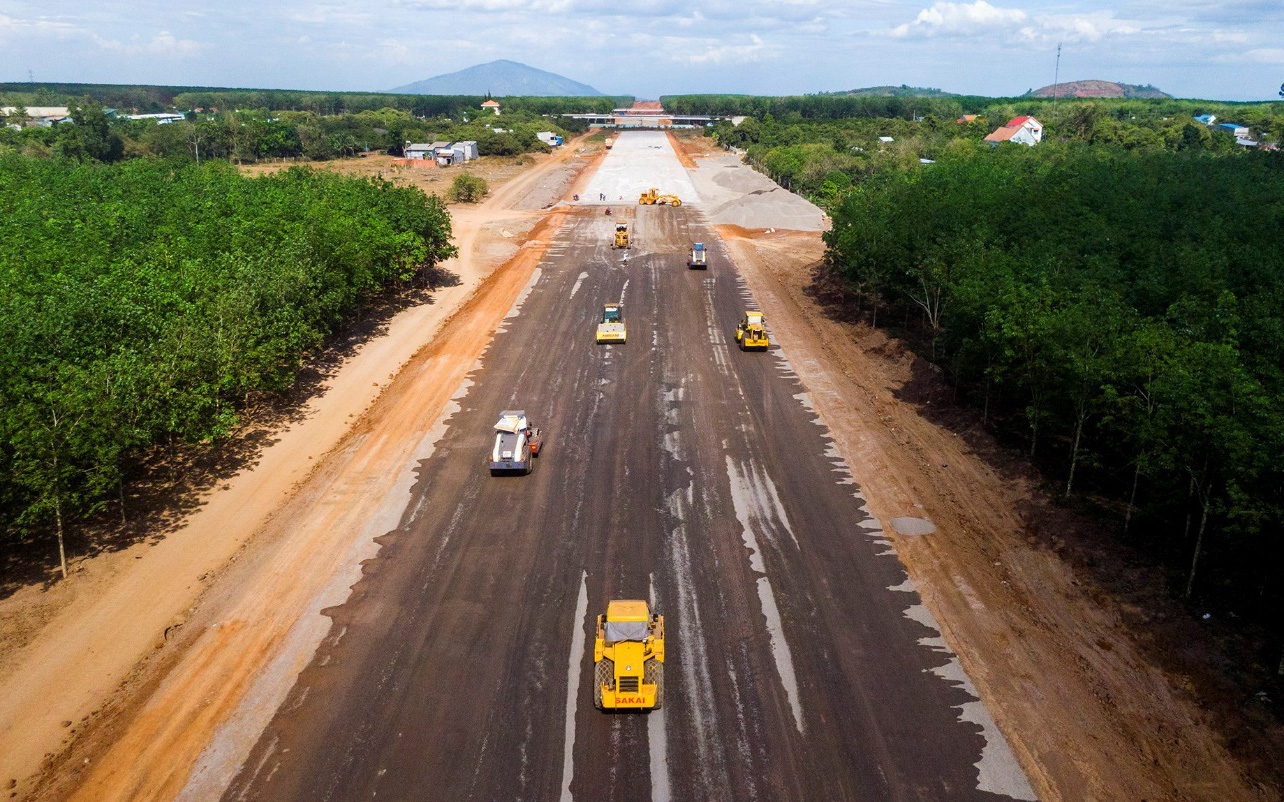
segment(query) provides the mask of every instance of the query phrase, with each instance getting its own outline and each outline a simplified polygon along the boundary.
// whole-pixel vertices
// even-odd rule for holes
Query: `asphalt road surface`
[[[583,208],[559,231],[529,291],[480,361],[434,454],[422,463],[407,512],[344,606],[331,610],[334,628],[263,735],[224,798],[275,800],[423,799],[458,800],[814,799],[915,800],[1032,798],[1028,784],[918,598],[894,552],[859,495],[859,466],[850,474],[819,424],[781,349],[742,354],[732,341],[734,323],[753,300],[696,207],[633,207],[635,247],[626,265],[609,245],[614,218]],[[650,714],[602,714],[592,704],[592,621],[611,598],[648,598],[667,619],[666,707]],[[522,408],[544,432],[545,446],[532,475],[491,478],[486,469],[494,421],[508,408]],[[602,303],[624,299],[628,343],[599,347],[592,339]],[[688,271],[684,255],[693,239],[710,245],[710,270]]]

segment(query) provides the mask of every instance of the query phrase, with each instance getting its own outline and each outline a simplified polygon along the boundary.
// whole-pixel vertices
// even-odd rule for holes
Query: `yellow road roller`
[[[608,605],[606,614],[597,616],[594,650],[594,703],[599,710],[643,710],[660,709],[663,703],[664,625],[663,616],[651,613],[645,600],[611,600]]]
[[[765,320],[762,312],[752,311],[746,311],[737,326],[735,332],[735,339],[741,350],[766,350],[769,346],[769,341],[765,326]]]

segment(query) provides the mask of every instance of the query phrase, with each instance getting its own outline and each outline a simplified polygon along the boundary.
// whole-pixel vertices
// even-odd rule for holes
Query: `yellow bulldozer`
[[[646,192],[641,193],[639,200],[639,205],[671,205],[675,207],[680,206],[682,202],[678,196],[673,194],[659,194],[658,189],[654,187],[650,187]]]
[[[741,350],[767,350],[769,346],[769,340],[765,325],[765,319],[762,312],[754,311],[746,311],[737,326],[735,332],[735,339]]]
[[[624,249],[629,247],[629,238],[628,227],[626,223],[620,222],[615,225],[614,243],[613,247],[619,249]]]
[[[663,671],[664,663],[664,616],[651,613],[646,602],[639,600],[611,600],[608,605],[606,614],[597,616],[594,652],[594,705],[601,710],[635,709],[639,710],[660,709],[663,703],[664,691]]]

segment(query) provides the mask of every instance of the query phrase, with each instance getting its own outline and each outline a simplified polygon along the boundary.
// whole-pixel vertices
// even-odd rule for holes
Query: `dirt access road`
[[[435,291],[430,302],[405,310],[390,321],[382,334],[365,343],[328,381],[297,422],[278,434],[253,465],[201,499],[200,509],[157,545],[144,544],[75,565],[71,579],[48,590],[26,589],[0,604],[5,647],[0,665],[0,783],[13,783],[13,792],[25,796],[40,782],[60,788],[77,783],[86,758],[95,759],[104,745],[120,737],[120,728],[160,677],[177,677],[185,653],[252,620],[267,635],[265,653],[240,655],[245,669],[280,649],[291,618],[289,591],[304,590],[319,604],[326,598],[315,585],[301,588],[284,553],[280,576],[254,575],[254,568],[268,565],[276,550],[329,558],[337,566],[348,542],[362,530],[328,528],[323,521],[305,532],[308,513],[336,514],[340,502],[358,516],[375,517],[379,497],[369,487],[383,485],[398,467],[396,447],[361,466],[370,472],[346,486],[338,478],[369,434],[369,417],[387,411],[375,405],[398,373],[432,362],[426,346],[467,348],[466,337],[448,328],[453,316],[469,298],[474,309],[496,304],[502,314],[510,302],[478,291],[484,282],[501,294],[519,244],[529,236],[534,249],[549,222],[540,207],[565,194],[576,174],[591,160],[577,155],[575,143],[550,157],[538,157],[530,171],[510,181],[478,207],[453,207],[454,238],[461,255],[443,265],[458,281]],[[270,601],[270,616],[237,619],[226,614],[243,591]],[[412,396],[407,415],[434,420],[444,400],[429,394]],[[51,768],[44,756],[61,752],[74,737],[75,769],[65,757]],[[227,712],[205,706],[210,726]],[[300,644],[325,632],[297,633]],[[245,690],[229,687],[221,691],[234,697]],[[483,324],[474,336],[490,336]],[[449,350],[434,357],[450,361]],[[174,747],[184,743],[170,732]]]

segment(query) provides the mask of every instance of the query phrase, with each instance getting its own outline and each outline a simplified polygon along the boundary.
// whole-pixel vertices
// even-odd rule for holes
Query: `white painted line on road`
[[[672,799],[667,752],[667,734],[664,709],[651,711],[648,715],[648,740],[650,760],[651,798],[653,802],[668,802]],[[657,600],[654,572],[650,575],[649,592],[649,602],[652,612],[656,612]]]
[[[765,518],[763,511],[757,504],[755,495],[743,476],[736,468],[730,456],[726,456],[726,466],[732,494],[733,508],[742,528],[742,539],[750,554],[750,567],[761,576],[757,578],[757,590],[767,627],[771,651],[783,686],[789,701],[796,727],[801,734],[804,730],[797,681],[789,645],[784,635],[778,606],[772,589],[754,530]],[[763,526],[764,534],[769,529]]]
[[[620,305],[624,305],[626,295],[629,284],[629,279],[626,279],[623,285],[620,293],[619,302]]]
[[[580,272],[570,294],[570,298],[574,298],[581,286],[584,279],[588,277],[588,272]]]
[[[561,798],[564,802],[571,802],[573,798],[570,788],[573,777],[573,751],[575,739],[575,723],[577,708],[578,687],[581,663],[584,657],[586,640],[584,630],[588,608],[587,583],[587,574],[584,570],[574,618],[574,628],[568,664],[567,693],[564,734],[564,757],[562,791]]]

